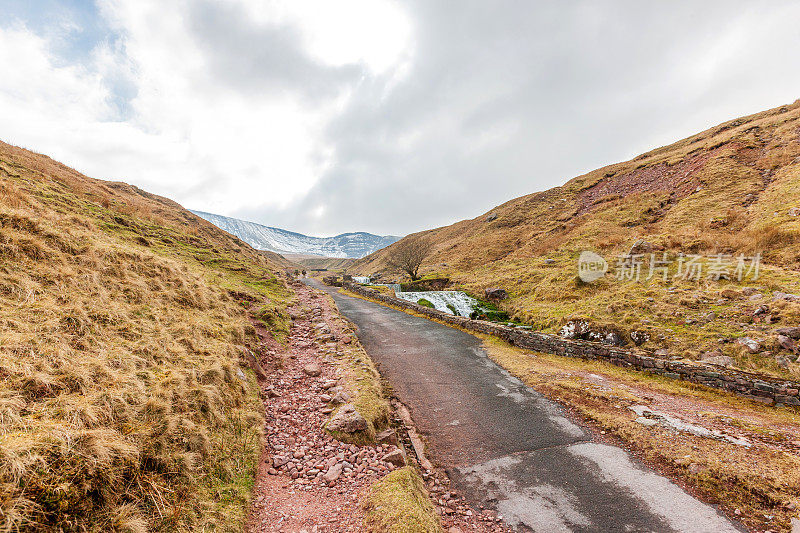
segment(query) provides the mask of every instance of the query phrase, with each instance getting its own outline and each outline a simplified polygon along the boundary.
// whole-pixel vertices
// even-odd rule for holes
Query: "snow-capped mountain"
[[[341,258],[361,258],[389,245],[398,240],[396,236],[380,236],[364,232],[347,233],[325,238],[308,236],[278,228],[270,227],[256,223],[200,211],[191,211],[197,215],[229,233],[233,234],[257,249],[290,254],[302,254]]]

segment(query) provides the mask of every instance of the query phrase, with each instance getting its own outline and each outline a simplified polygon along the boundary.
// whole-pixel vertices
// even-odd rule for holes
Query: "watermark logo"
[[[761,255],[758,253],[752,256],[719,254],[710,256],[680,254],[671,257],[664,251],[662,254],[628,254],[619,256],[616,261],[614,272],[615,279],[619,281],[649,281],[654,278],[659,278],[663,281],[670,279],[681,279],[689,281],[698,281],[705,279],[716,281],[723,279],[740,282],[746,279],[757,280],[759,276]],[[590,283],[599,279],[609,270],[607,262],[603,257],[592,251],[584,251],[579,255],[578,273],[580,280]]]
[[[603,277],[608,270],[608,263],[603,257],[596,253],[591,251],[583,251],[579,257],[579,270],[578,275],[581,280],[586,283],[590,283]]]

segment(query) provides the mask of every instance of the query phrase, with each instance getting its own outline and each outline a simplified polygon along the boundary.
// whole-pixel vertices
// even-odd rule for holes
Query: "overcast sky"
[[[478,215],[511,198],[555,186],[594,168],[626,159],[730,119],[800,99],[800,1],[535,1],[233,0],[0,0],[0,139],[50,155],[92,177],[129,182],[194,208],[324,237],[351,230],[400,235]]]

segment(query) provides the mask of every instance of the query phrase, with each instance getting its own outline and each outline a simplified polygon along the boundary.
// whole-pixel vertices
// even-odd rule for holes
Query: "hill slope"
[[[309,255],[303,255],[287,254],[286,259],[292,261],[300,266],[301,269],[305,269],[315,271],[327,270],[328,271],[347,271],[345,270],[357,260],[353,258],[334,258]]]
[[[199,211],[192,212],[230,233],[237,236],[255,248],[261,250],[266,250],[282,254],[300,254],[336,258],[361,258],[399,240],[393,236],[380,236],[363,232],[347,233],[325,238],[308,236],[301,234],[242,220]]]
[[[796,326],[800,313],[797,304],[779,296],[775,304],[769,301],[776,291],[800,293],[797,270],[800,266],[800,216],[800,172],[800,101],[789,105],[725,123],[671,145],[642,154],[631,161],[610,165],[573,179],[560,187],[514,199],[479,217],[406,237],[430,239],[435,248],[424,264],[423,273],[450,277],[458,285],[480,295],[485,287],[504,287],[511,295],[502,305],[514,317],[546,331],[556,331],[570,317],[584,317],[626,329],[647,331],[651,338],[648,347],[668,349],[672,354],[696,358],[708,350],[720,349],[746,368],[799,374],[793,356],[776,345],[772,330],[778,325]],[[761,278],[740,283],[709,280],[705,274],[695,281],[675,277],[679,254],[746,254],[748,258],[762,252]],[[644,239],[644,277],[648,274],[649,252],[668,253],[670,279],[664,283],[659,276],[641,283],[614,279],[616,259],[640,239]],[[577,280],[579,254],[583,249],[598,252],[609,262],[610,272],[594,283],[584,284]],[[357,261],[351,271],[363,274],[386,270],[392,246]],[[718,344],[747,334],[763,340],[761,349],[771,355],[742,353],[733,343]],[[728,293],[729,299],[719,293],[726,288],[738,289],[754,284],[762,298]],[[702,259],[706,274],[713,261]],[[762,305],[767,306],[764,313],[752,315]]]
[[[282,309],[289,293],[264,255],[172,202],[125,184],[92,180],[44,156],[0,143],[0,460],[0,530],[55,531],[240,530],[260,450],[261,407],[254,375],[242,366],[244,347],[260,344],[248,314],[256,315],[279,338],[288,332]]]

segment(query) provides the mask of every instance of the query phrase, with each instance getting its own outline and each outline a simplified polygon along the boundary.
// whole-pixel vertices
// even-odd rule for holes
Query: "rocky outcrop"
[[[315,363],[309,363],[303,367],[303,371],[306,375],[314,377],[321,375],[321,369],[319,365]]]
[[[793,339],[800,339],[800,327],[782,327],[775,330],[778,335],[784,335]]]
[[[797,351],[797,345],[793,339],[785,335],[778,335],[777,340],[778,344],[784,349],[796,353]]]
[[[721,351],[717,350],[715,351],[707,352],[701,357],[701,361],[706,363],[725,367],[729,367],[734,365],[735,361],[729,356],[724,355]]]
[[[353,404],[345,404],[334,414],[326,425],[326,430],[334,432],[355,433],[367,431],[368,424],[365,418],[357,412]]]
[[[323,475],[323,479],[328,483],[332,483],[338,479],[341,475],[343,470],[343,463],[338,463],[329,468],[329,470]]]
[[[381,461],[392,464],[396,466],[404,466],[406,463],[406,458],[404,453],[402,449],[397,449],[388,453],[381,458]]]
[[[562,326],[558,333],[563,337],[569,339],[578,339],[598,342],[614,346],[623,346],[626,342],[622,332],[609,326],[602,326],[594,324],[587,320],[581,319],[572,319]]]
[[[744,337],[736,340],[737,343],[744,347],[750,354],[755,354],[761,351],[761,343],[758,341],[749,337]]]
[[[497,301],[505,299],[507,296],[507,291],[501,288],[486,288],[484,291],[485,298],[489,300],[493,300]]]
[[[348,403],[351,399],[350,395],[346,391],[338,390],[333,395],[330,400],[330,404],[331,403],[335,405],[344,404]]]
[[[397,433],[394,429],[389,428],[382,431],[376,435],[376,440],[378,443],[392,445],[397,445],[398,440]]]

